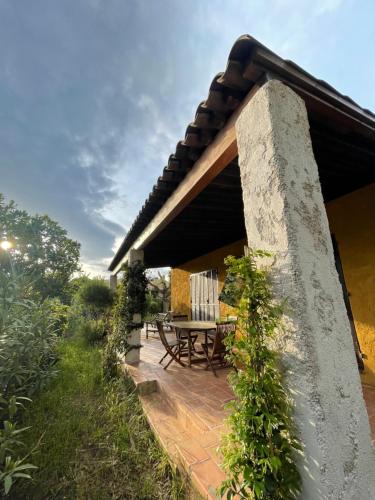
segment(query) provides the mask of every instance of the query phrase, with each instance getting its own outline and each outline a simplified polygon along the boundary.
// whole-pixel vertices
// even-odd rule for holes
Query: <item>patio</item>
[[[205,369],[205,365],[201,364],[183,368],[174,362],[164,371],[159,361],[165,351],[159,339],[151,336],[147,340],[143,332],[142,339],[141,362],[137,365],[126,365],[127,370],[137,386],[147,418],[157,437],[168,454],[173,463],[181,467],[190,474],[193,485],[204,498],[216,498],[215,491],[225,477],[219,466],[220,458],[216,450],[219,445],[220,436],[224,429],[223,421],[225,417],[224,404],[234,398],[227,382],[228,369],[217,370],[217,377]]]
[[[218,370],[216,378],[211,372],[204,369],[205,365],[194,365],[190,368],[180,366],[173,362],[167,370],[163,370],[159,360],[165,352],[160,340],[155,336],[150,336],[148,340],[142,332],[141,362],[137,365],[123,365],[133,379],[138,389],[146,416],[157,437],[173,463],[181,467],[190,475],[193,485],[203,498],[217,499],[215,491],[225,476],[220,467],[220,457],[217,452],[221,434],[225,431],[224,420],[226,414],[224,404],[234,398],[227,382],[228,369]],[[363,386],[371,426],[373,443],[375,444],[375,387]]]

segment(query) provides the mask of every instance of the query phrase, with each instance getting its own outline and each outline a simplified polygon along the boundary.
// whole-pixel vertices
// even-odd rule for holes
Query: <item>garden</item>
[[[181,498],[186,495],[183,481],[170,466],[149,428],[131,381],[117,372],[117,364],[108,363],[108,334],[114,326],[120,307],[118,294],[113,293],[104,279],[91,279],[79,272],[79,244],[68,238],[65,230],[47,216],[31,216],[0,196],[0,376],[0,480],[1,496],[10,499],[79,498],[101,499],[124,498],[134,499]],[[150,303],[155,307],[155,297],[149,297],[145,304]]]
[[[140,262],[123,268],[123,278],[114,292],[104,279],[85,276],[79,269],[79,243],[69,239],[65,230],[47,216],[31,216],[0,196],[0,436],[0,485],[2,497],[13,499],[76,498],[89,499],[181,499],[188,495],[188,482],[170,464],[148,425],[132,381],[123,373],[119,374],[118,355],[140,347],[129,342],[133,330],[142,326],[138,319],[161,308],[168,298],[168,285],[162,276],[150,283]],[[226,257],[227,277],[219,300],[237,308],[237,332],[226,338],[227,358],[235,369],[231,371],[229,382],[236,397],[229,405],[228,431],[220,448],[227,477],[219,489],[220,496],[259,499],[289,499],[298,497],[301,484],[294,457],[301,447],[294,430],[291,405],[284,387],[278,356],[269,347],[280,324],[285,304],[277,304],[272,297],[267,268],[258,267],[258,262],[270,254],[249,249],[248,255],[240,258]]]

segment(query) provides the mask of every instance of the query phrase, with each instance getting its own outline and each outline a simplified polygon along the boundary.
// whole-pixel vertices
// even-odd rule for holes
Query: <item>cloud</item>
[[[1,191],[31,212],[47,213],[68,229],[70,235],[82,242],[82,262],[97,273],[106,266],[151,190],[178,141],[184,137],[185,128],[193,118],[198,103],[206,98],[209,86],[215,74],[224,69],[230,48],[240,34],[250,33],[283,57],[291,58],[317,76],[325,79],[370,108],[375,106],[372,90],[375,74],[371,49],[375,41],[371,20],[375,14],[373,4],[367,9],[358,9],[353,0],[308,0],[234,1],[212,0],[208,2],[175,0],[126,2],[118,0],[67,0],[60,2],[37,0],[33,2],[4,0],[0,5],[0,159]],[[356,61],[356,72],[348,68],[348,59]]]

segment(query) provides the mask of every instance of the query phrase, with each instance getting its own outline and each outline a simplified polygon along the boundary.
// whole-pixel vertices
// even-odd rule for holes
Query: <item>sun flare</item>
[[[1,240],[0,246],[2,249],[6,251],[10,249],[11,247],[12,249],[12,244],[11,242],[7,240],[3,240],[2,242]]]

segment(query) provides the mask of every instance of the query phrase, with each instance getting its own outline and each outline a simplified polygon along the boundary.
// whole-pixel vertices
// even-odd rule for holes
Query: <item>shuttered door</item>
[[[191,301],[192,321],[214,321],[219,318],[218,284],[218,275],[217,270],[209,270],[199,273],[191,274],[190,279],[190,293]]]

